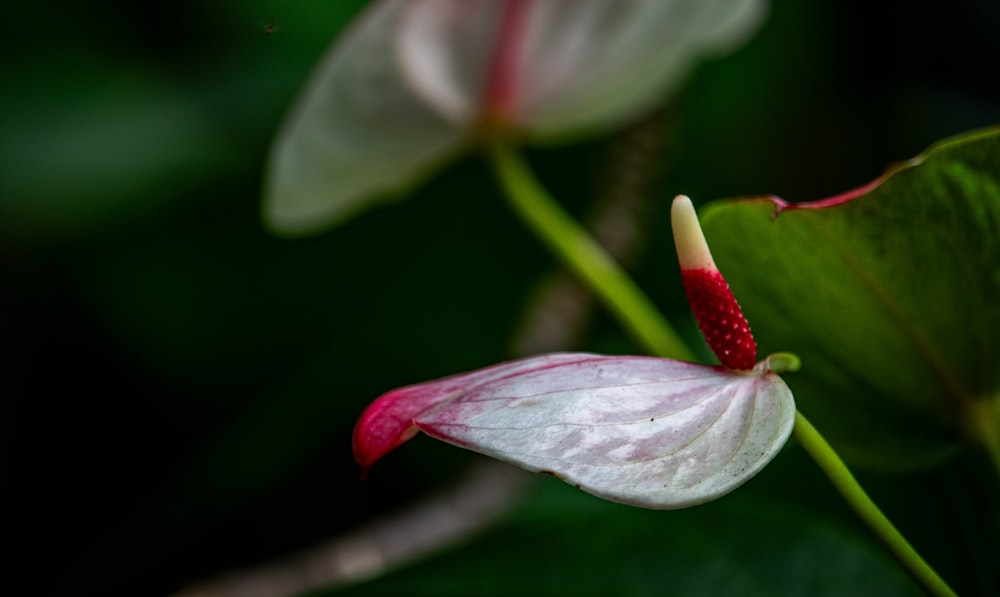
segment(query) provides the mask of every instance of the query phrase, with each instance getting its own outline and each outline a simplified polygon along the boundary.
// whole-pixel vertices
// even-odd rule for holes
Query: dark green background
[[[507,359],[509,336],[531,291],[554,263],[507,211],[479,158],[470,156],[433,179],[408,201],[378,209],[321,238],[289,241],[268,237],[258,220],[260,181],[268,144],[302,81],[334,35],[364,3],[359,1],[63,2],[6,6],[0,42],[5,67],[0,96],[0,335],[7,349],[0,373],[0,464],[5,542],[15,553],[2,580],[19,594],[161,595],[228,567],[252,564],[334,535],[452,479],[478,458],[422,438],[386,459],[362,485],[348,447],[353,421],[370,399],[393,387]],[[676,276],[665,206],[680,191],[699,201],[767,192],[802,201],[838,193],[874,178],[891,162],[913,156],[940,138],[1000,121],[1000,4],[984,0],[919,8],[904,2],[778,2],[757,38],[735,55],[703,65],[665,108],[648,251],[635,272],[641,284],[683,329],[692,329]],[[374,594],[775,594],[912,593],[913,589],[794,445],[747,487],[716,503],[677,513],[645,512],[607,504],[543,478],[500,526],[459,547],[356,592]],[[964,456],[946,468],[907,476],[862,476],[878,501],[959,590],[969,595],[996,593],[1000,585],[976,512],[998,494],[969,472],[976,463]],[[529,154],[542,178],[574,213],[585,210],[601,180],[614,136]],[[582,349],[634,351],[613,324],[601,318]]]

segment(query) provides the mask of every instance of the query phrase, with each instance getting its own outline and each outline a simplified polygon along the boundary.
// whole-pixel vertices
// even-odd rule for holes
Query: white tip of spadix
[[[671,223],[680,266],[682,270],[697,269],[717,270],[717,269],[702,231],[696,212],[690,199],[684,195],[678,195],[673,201],[671,209]]]

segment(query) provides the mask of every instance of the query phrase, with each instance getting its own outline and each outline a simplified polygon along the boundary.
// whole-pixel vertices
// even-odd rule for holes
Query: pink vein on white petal
[[[489,78],[481,104],[481,117],[484,121],[496,123],[516,123],[520,98],[523,91],[519,75],[524,67],[521,61],[524,34],[529,23],[530,11],[533,0],[508,0],[505,4],[498,38],[494,48],[489,70]]]
[[[406,77],[423,98],[456,125],[470,125],[483,115],[543,136],[564,134],[583,129],[613,126],[661,101],[667,88],[706,54],[725,50],[744,40],[762,19],[765,0],[490,0],[411,0],[400,28],[399,58]]]
[[[752,372],[739,373],[696,364],[646,357],[622,357],[566,353],[530,358],[389,393],[374,403],[357,427],[359,433],[380,418],[391,421],[391,425],[355,442],[356,453],[365,453],[365,443],[381,443],[382,448],[367,450],[379,457],[412,436],[414,426],[431,436],[537,471],[550,472],[584,490],[615,501],[655,508],[677,508],[714,499],[742,484],[769,462],[788,438],[794,419],[794,404],[786,385],[762,363]]]
[[[410,0],[402,14],[398,36],[397,55],[402,71],[409,85],[434,109],[458,127],[468,128],[480,115],[489,80],[495,47],[499,44],[506,2],[493,0]]]

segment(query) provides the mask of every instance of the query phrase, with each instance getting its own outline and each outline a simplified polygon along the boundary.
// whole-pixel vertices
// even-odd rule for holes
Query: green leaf
[[[789,350],[802,356],[802,371],[788,380],[799,405],[845,456],[859,464],[893,468],[931,465],[953,453],[963,437],[985,444],[996,457],[998,424],[1000,324],[1000,129],[990,129],[946,140],[911,161],[896,165],[875,182],[835,198],[794,206],[775,198],[721,201],[710,206],[703,215],[703,225],[719,266],[742,304],[763,352]]]

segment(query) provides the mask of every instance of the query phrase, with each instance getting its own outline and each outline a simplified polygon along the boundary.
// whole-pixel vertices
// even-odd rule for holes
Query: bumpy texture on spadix
[[[728,284],[715,265],[690,199],[685,196],[678,196],[672,205],[671,220],[681,271],[683,285],[696,320],[708,344],[722,364],[731,369],[748,370],[755,366],[757,347],[749,326]]]
[[[578,353],[557,353],[510,362],[456,376],[394,390],[380,397],[365,411],[354,430],[354,456],[365,470],[393,449],[419,432],[535,471],[549,473],[588,492],[610,500],[649,508],[668,509],[703,503],[730,492],[758,472],[780,450],[792,430],[795,408],[790,391],[765,360],[749,373],[650,357],[606,356]]]

